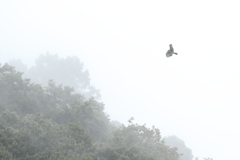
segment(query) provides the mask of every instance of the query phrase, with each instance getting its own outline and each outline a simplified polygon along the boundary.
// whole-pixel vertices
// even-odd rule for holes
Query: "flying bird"
[[[173,48],[172,45],[173,44],[168,45],[170,46],[170,49],[167,51],[166,56],[166,57],[170,57],[174,54],[178,55],[176,54],[178,53],[175,53]]]

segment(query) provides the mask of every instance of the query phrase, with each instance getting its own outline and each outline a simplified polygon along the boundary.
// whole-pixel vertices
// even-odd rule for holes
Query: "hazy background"
[[[1,63],[7,62],[11,59],[20,59],[30,67],[39,54],[48,52],[52,54],[57,54],[63,57],[77,55],[85,65],[85,69],[89,69],[92,85],[101,90],[102,100],[111,119],[126,123],[130,117],[134,117],[136,123],[145,123],[149,126],[154,125],[160,129],[163,136],[175,135],[182,139],[192,151],[195,157],[210,157],[216,160],[238,160],[240,137],[239,121],[240,69],[238,44],[240,35],[239,29],[240,25],[238,21],[240,13],[238,1],[203,1],[199,2],[193,1],[133,1],[129,0],[113,1],[108,0],[94,1],[86,0],[80,1],[43,0],[39,1],[33,0],[0,0],[0,47]],[[171,42],[178,55],[166,59],[165,55]]]

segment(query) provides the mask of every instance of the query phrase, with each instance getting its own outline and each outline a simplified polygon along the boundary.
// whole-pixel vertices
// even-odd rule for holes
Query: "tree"
[[[22,59],[13,59],[11,60],[10,60],[8,64],[15,67],[16,70],[23,73],[26,73],[28,69],[27,65],[23,64],[24,63],[20,60]]]
[[[11,112],[7,110],[1,114],[0,119],[0,129],[1,127],[0,136],[0,152],[3,159],[11,159],[15,160],[23,159],[27,160],[40,159],[55,159],[78,158],[77,159],[90,157],[91,153],[87,151],[92,147],[92,142],[89,135],[86,132],[81,126],[80,124],[70,124],[63,126],[57,124],[53,121],[49,119],[44,119],[40,114],[36,115],[27,115],[21,118],[15,112]]]
[[[204,160],[212,160],[214,159],[207,157],[209,158],[204,158]],[[197,156],[195,159],[195,160],[199,160]]]
[[[90,84],[90,79],[88,70],[84,70],[84,66],[83,62],[80,61],[78,57],[74,56],[73,57],[61,58],[56,54],[54,55],[47,53],[45,54],[40,54],[36,61],[35,60],[36,65],[27,70],[27,67],[20,61],[22,60],[11,60],[9,63],[14,66],[15,66],[18,71],[25,72],[24,77],[29,78],[30,78],[33,83],[39,84],[43,86],[47,86],[49,80],[54,80],[58,85],[62,84],[64,86],[68,86],[74,88],[75,91],[84,95],[87,99],[93,97],[96,99],[100,99],[101,98],[100,91]]]
[[[191,149],[187,148],[184,142],[185,141],[183,141],[179,138],[176,136],[167,136],[169,137],[165,137],[164,140],[165,144],[173,148],[175,147],[177,148],[177,152],[180,154],[182,154],[181,159],[184,160],[192,160],[193,158],[192,152]]]
[[[43,87],[38,84],[31,83],[29,79],[22,79],[22,73],[17,71],[13,67],[6,64],[0,65],[0,159],[13,160],[67,159],[72,160],[165,160],[179,160],[180,156],[177,152],[176,148],[171,148],[165,144],[160,134],[160,130],[154,127],[148,128],[144,125],[133,124],[134,118],[129,119],[129,125],[125,126],[116,121],[111,123],[108,117],[104,111],[104,104],[92,98],[86,99],[81,94],[74,92],[73,88],[56,84],[53,80],[49,81],[47,86]]]
[[[110,122],[108,117],[104,111],[104,104],[97,101],[93,98],[87,100],[80,94],[74,93],[72,88],[68,87],[62,87],[62,85],[56,86],[55,82],[49,80],[49,85],[44,88],[37,84],[30,83],[30,79],[22,79],[22,73],[18,72],[11,66],[5,63],[0,69],[0,111],[4,111],[7,109],[13,111],[17,113],[21,116],[25,116],[28,114],[35,114],[40,113],[45,117],[43,118],[52,119],[57,123],[61,125],[66,125],[70,123],[80,123],[90,135],[92,139],[98,141],[102,141],[106,140],[109,135],[111,131],[111,127]]]
[[[113,148],[125,147],[128,148],[137,148],[141,151],[140,152],[147,155],[153,159],[158,160],[163,160],[161,159],[168,160],[177,160],[179,159],[179,155],[174,148],[172,149],[165,145],[164,144],[161,137],[159,129],[155,128],[153,125],[152,129],[148,128],[144,125],[133,124],[133,122],[134,118],[131,118],[128,122],[130,123],[127,127],[123,125],[119,129],[114,132],[113,137],[110,141],[110,146]]]

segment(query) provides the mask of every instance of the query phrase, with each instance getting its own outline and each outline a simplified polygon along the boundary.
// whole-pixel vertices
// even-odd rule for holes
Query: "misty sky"
[[[101,91],[103,101],[107,112],[112,120],[117,120],[125,124],[130,117],[135,117],[135,123],[153,125],[159,128],[163,136],[175,135],[184,141],[187,146],[193,151],[193,155],[199,157],[210,157],[216,160],[239,160],[240,131],[239,127],[240,89],[240,56],[238,47],[240,34],[240,29],[239,17],[240,13],[238,1],[190,1],[185,0],[179,1],[151,1],[129,0],[114,1],[108,0],[95,1],[87,0],[69,1],[55,0],[0,0],[0,47],[1,63],[7,62],[11,59],[20,59],[30,67],[39,54],[48,52],[52,54],[56,53],[63,57],[77,55],[85,65],[85,69],[89,70],[92,84]],[[169,47],[171,43],[178,54],[166,59],[165,54]]]

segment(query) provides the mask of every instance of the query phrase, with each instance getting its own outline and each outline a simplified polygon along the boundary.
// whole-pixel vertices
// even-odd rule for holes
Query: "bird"
[[[175,53],[173,48],[172,45],[172,44],[169,45],[170,49],[167,51],[166,56],[167,58],[172,56],[174,54],[178,55],[176,54],[178,53]]]

